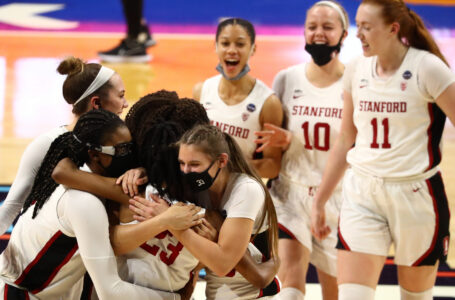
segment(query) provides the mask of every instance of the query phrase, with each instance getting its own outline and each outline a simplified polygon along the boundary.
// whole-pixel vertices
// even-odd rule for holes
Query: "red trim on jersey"
[[[4,300],[7,300],[7,294],[9,285],[5,283],[4,288]]]
[[[280,223],[278,223],[278,228],[283,231],[287,234],[293,238],[291,239],[297,240],[297,239],[293,233],[283,225]]]
[[[340,230],[340,226],[338,226],[338,234],[339,240],[342,244],[345,250],[350,251],[352,250],[350,248],[344,239],[342,235]]]
[[[435,229],[431,245],[427,251],[415,262],[414,261],[413,266],[419,266],[422,261],[432,252],[435,246],[438,235],[439,227],[439,214],[435,195],[434,194],[433,188],[431,185],[430,181],[428,179],[424,182],[426,182],[429,192],[432,198],[433,206],[435,214]]]
[[[64,238],[66,237],[61,231],[57,231],[44,246],[34,259],[26,268],[21,275],[15,282],[18,286],[22,285],[30,278],[27,278],[30,272],[35,272],[34,267],[40,263],[45,264],[47,263],[42,261],[43,257],[48,254],[48,252],[51,248],[60,238]],[[72,247],[59,263],[52,271],[44,282],[34,289],[30,290],[31,293],[37,293],[45,289],[54,278],[58,272],[72,257],[78,248],[77,241]],[[76,238],[69,238],[72,239]]]
[[[20,277],[14,283],[20,286],[20,285],[34,265],[36,265],[42,257],[56,240],[63,234],[61,231],[57,231],[51,238],[44,246],[42,249],[35,258],[26,268],[22,273]]]
[[[78,244],[76,244],[70,251],[64,259],[54,270],[45,282],[40,288],[35,289],[31,291],[34,295],[35,294],[41,291],[49,285],[49,284],[57,274],[60,269],[70,260],[78,248]]]
[[[281,287],[280,282],[277,277],[276,278],[275,276],[273,281],[276,283],[277,287],[277,292],[278,294],[281,290]]]

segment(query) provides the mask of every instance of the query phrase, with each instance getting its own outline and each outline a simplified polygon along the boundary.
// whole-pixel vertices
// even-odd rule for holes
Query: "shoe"
[[[121,41],[120,45],[108,51],[98,52],[99,57],[103,61],[113,63],[131,62],[138,63],[147,62],[151,60],[151,56],[146,53],[146,48],[145,44],[137,42],[139,41],[126,38]]]
[[[144,44],[146,48],[154,46],[157,43],[155,39],[153,39],[152,35],[151,35],[147,25],[142,25],[141,27],[141,31],[138,35],[137,40],[138,42]]]

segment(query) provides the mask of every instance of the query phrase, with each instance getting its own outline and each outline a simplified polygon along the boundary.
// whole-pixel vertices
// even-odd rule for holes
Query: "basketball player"
[[[112,70],[95,63],[85,63],[80,59],[72,57],[68,57],[60,63],[57,70],[61,75],[68,75],[63,86],[63,95],[66,101],[73,106],[73,111],[74,117],[72,123],[68,125],[55,128],[48,132],[38,137],[31,143],[27,147],[22,156],[16,177],[6,198],[0,209],[0,232],[4,233],[12,223],[19,213],[23,206],[25,200],[31,191],[32,185],[39,167],[45,155],[51,144],[56,138],[62,134],[72,130],[81,114],[89,110],[94,109],[103,108],[117,114],[121,114],[128,105],[124,97],[125,93],[125,89],[122,80],[119,75]]]
[[[346,36],[349,25],[346,11],[335,1],[318,1],[307,12],[305,24],[305,49],[313,56],[310,62],[290,67],[278,73],[274,81],[273,88],[283,104],[288,115],[288,125],[286,130],[266,124],[267,131],[258,133],[261,137],[258,142],[264,145],[259,150],[282,139],[286,143],[275,145],[285,147],[279,178],[273,181],[271,191],[279,221],[279,254],[281,263],[278,275],[283,285],[283,289],[278,295],[280,299],[303,299],[305,292],[305,280],[309,261],[316,267],[324,299],[337,299],[336,262],[336,231],[341,203],[341,187],[337,187],[326,208],[327,221],[332,231],[331,235],[322,242],[311,237],[310,224],[311,209],[314,195],[320,183],[324,167],[328,157],[329,150],[334,143],[340,127],[343,102],[341,78],[345,67],[339,60],[338,56],[342,42]]]
[[[208,190],[207,199],[199,199],[203,207],[215,209],[224,213],[226,217],[220,229],[217,241],[213,242],[198,235],[193,230],[171,230],[172,234],[203,264],[208,267],[206,295],[208,299],[249,299],[276,294],[279,289],[279,284],[275,281],[268,289],[262,290],[250,283],[242,276],[233,270],[247,250],[252,234],[258,248],[261,249],[260,242],[264,245],[261,252],[268,259],[275,261],[277,229],[276,216],[272,201],[265,186],[246,161],[241,151],[233,138],[216,127],[207,125],[198,125],[184,134],[180,140],[179,157],[180,169],[183,173],[184,178],[194,192],[200,193]],[[275,272],[279,266],[276,262]]]
[[[62,134],[52,144],[38,172],[30,195],[24,203],[24,213],[17,223],[7,247],[0,257],[1,288],[5,299],[80,299],[82,278],[87,269],[100,299],[181,299],[178,294],[159,292],[122,281],[118,276],[116,260],[109,239],[108,218],[102,201],[94,196],[85,192],[68,189],[53,182],[49,175],[57,162],[63,157],[70,157],[77,165],[88,164],[83,168],[99,174],[115,176],[129,168],[133,155],[130,133],[125,125],[117,115],[104,110],[92,110],[80,117],[73,131]]]
[[[262,158],[253,160],[253,156],[256,148],[254,132],[262,129],[264,123],[270,123],[281,127],[283,114],[281,105],[278,98],[274,95],[272,90],[261,81],[248,74],[250,68],[248,64],[250,58],[256,50],[255,39],[255,31],[253,26],[249,21],[238,18],[229,18],[219,23],[216,35],[216,51],[220,62],[216,68],[221,74],[208,79],[204,82],[196,84],[193,90],[193,98],[199,101],[204,105],[212,125],[219,127],[223,131],[234,137],[245,155],[259,175],[264,178],[273,178],[277,176],[280,169],[281,149],[271,147],[265,150]]]
[[[161,188],[154,189],[153,194],[159,194],[176,199],[189,199],[191,195],[182,193],[184,185],[173,180],[180,175],[180,170],[172,168],[173,164],[172,155],[175,150],[172,145],[181,134],[195,125],[208,123],[208,119],[203,106],[191,99],[178,99],[176,94],[162,90],[142,98],[132,106],[126,118],[126,123],[132,132],[141,163],[147,171],[148,179],[153,186]],[[159,205],[159,212],[146,218],[138,218],[143,222],[139,224],[126,226],[113,226],[111,230],[111,241],[115,254],[124,256],[119,258],[121,275],[125,280],[144,286],[169,291],[174,291],[183,287],[190,278],[191,272],[198,262],[178,240],[169,233],[165,231],[159,220],[162,212],[167,209],[168,204],[163,208],[158,198],[155,203],[136,196],[132,203],[140,203],[142,207],[150,205],[156,210]],[[250,254],[246,254],[236,268],[245,278],[240,275],[234,277],[240,277],[243,285],[255,285],[257,290],[267,287],[272,280],[276,272],[276,268],[272,260],[263,263],[263,254],[251,244],[249,250]],[[112,192],[106,193],[106,188],[114,179],[110,183],[104,178],[83,172],[74,167],[69,174],[60,174],[58,180],[66,185],[88,190],[100,195],[109,196],[114,196]],[[203,223],[192,228],[199,235],[214,241],[218,232],[203,219]],[[127,223],[132,220],[128,210],[128,206],[122,205],[119,214],[120,222]],[[138,188],[125,189],[126,194]],[[139,213],[138,207],[130,206],[135,212]],[[119,202],[123,202],[122,197],[114,199]],[[146,197],[150,199],[150,192],[146,192]],[[56,169],[63,166],[61,161]],[[156,228],[163,228],[161,233]],[[204,234],[212,231],[211,235]],[[212,217],[209,222],[214,222]],[[220,219],[218,223],[224,222]]]
[[[432,299],[432,291],[439,261],[444,261],[447,257],[449,234],[449,211],[443,183],[438,167],[441,159],[440,144],[446,116],[455,122],[455,79],[438,47],[418,15],[407,7],[403,1],[391,0],[363,0],[357,11],[356,20],[358,29],[357,36],[361,40],[364,57],[360,57],[347,67],[343,78],[344,104],[341,130],[336,143],[330,154],[320,187],[317,192],[312,210],[312,226],[315,237],[324,238],[330,230],[325,221],[324,205],[349,164],[351,168],[346,171],[343,183],[343,203],[341,209],[338,236],[338,267],[339,299],[374,299],[376,285],[391,244],[395,247],[395,262],[398,266],[398,279],[400,286],[401,299]]]

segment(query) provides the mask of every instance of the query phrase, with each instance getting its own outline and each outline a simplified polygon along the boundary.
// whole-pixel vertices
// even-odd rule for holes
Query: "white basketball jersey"
[[[165,231],[143,244],[139,247],[118,259],[119,265],[119,272],[124,280],[138,285],[165,291],[176,291],[184,287],[189,280],[191,271],[197,266],[198,261],[170,232]],[[150,195],[154,189],[150,184],[146,189],[146,198],[151,201]]]
[[[214,273],[207,269],[206,282],[207,280],[206,293],[207,299],[227,300],[228,299],[256,299],[260,294],[260,290],[247,281],[239,272],[232,270],[227,276],[221,277],[215,275]],[[258,263],[262,262],[263,254],[251,243],[249,243],[248,250],[253,259]]]
[[[267,98],[273,94],[273,91],[269,88],[261,81],[257,79],[255,84],[249,95],[241,102],[235,105],[227,105],[219,96],[218,91],[221,75],[217,75],[206,80],[202,87],[200,102],[204,107],[212,125],[219,127],[222,131],[231,135],[237,142],[247,158],[252,158],[256,148],[254,131],[262,130],[259,118],[263,105]]]
[[[78,245],[74,234],[69,232],[60,224],[56,212],[58,203],[67,191],[63,186],[59,185],[34,219],[32,217],[34,206],[30,207],[25,214],[20,217],[14,229],[7,247],[0,257],[0,278],[7,283],[27,290],[40,299],[75,299],[75,295],[79,297],[82,291],[81,279],[86,271],[78,250]]]
[[[274,89],[283,93],[280,97],[288,117],[288,128],[293,134],[292,142],[289,148],[283,155],[280,176],[307,186],[319,186],[324,168],[328,158],[329,151],[334,144],[340,129],[343,103],[342,98],[342,80],[338,81],[326,88],[318,88],[311,84],[306,77],[306,64],[300,64],[281,71],[277,76],[274,83]]]
[[[221,210],[226,212],[227,217],[246,217],[251,219],[254,215],[254,219],[253,234],[257,231],[261,233],[268,229],[265,223],[260,228],[260,218],[262,215],[264,199],[264,193],[261,186],[255,180],[244,174],[235,173],[231,175],[221,201]],[[225,276],[221,277],[216,275],[209,269],[207,269],[206,282],[207,280],[206,293],[207,299],[255,299],[260,295],[261,290],[250,283],[238,272],[235,269]],[[258,262],[262,262],[263,254],[250,242],[248,248],[252,257]],[[254,193],[248,194],[244,192],[253,188],[247,189],[240,189],[245,184],[257,185],[259,187]],[[242,202],[253,206],[249,207],[245,207]],[[258,201],[258,205],[252,205],[254,201]],[[258,211],[252,215],[251,211]],[[261,208],[257,209],[258,206]]]
[[[357,129],[356,145],[348,153],[347,160],[351,165],[371,175],[382,177],[405,177],[417,175],[429,170],[438,165],[441,159],[440,146],[441,138],[445,120],[445,115],[437,106],[432,99],[422,93],[419,87],[418,68],[425,55],[431,55],[427,52],[411,48],[410,47],[400,67],[393,76],[385,79],[378,78],[376,71],[377,57],[361,57],[358,61],[352,76],[351,87],[354,109],[353,121]]]

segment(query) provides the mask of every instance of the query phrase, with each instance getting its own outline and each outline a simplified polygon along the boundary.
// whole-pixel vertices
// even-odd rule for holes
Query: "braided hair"
[[[175,92],[171,92],[163,90],[145,96],[132,106],[126,118],[126,123],[131,132],[135,143],[140,164],[145,168],[150,184],[153,185],[161,196],[165,194],[174,199],[183,200],[188,200],[188,194],[183,184],[179,170],[178,157],[178,150],[174,145],[180,138],[184,132],[190,129],[197,124],[208,124],[209,120],[205,111],[201,104],[194,100],[186,98],[180,100]]]
[[[116,114],[102,109],[89,111],[81,116],[75,126],[73,132],[68,132],[61,135],[52,143],[39,169],[33,184],[32,190],[25,202],[22,213],[25,213],[34,202],[35,204],[32,218],[34,218],[58,185],[51,177],[53,171],[58,162],[65,157],[69,158],[79,167],[89,161],[87,142],[93,145],[102,145],[106,143],[111,135],[120,127],[125,125],[121,119]]]

